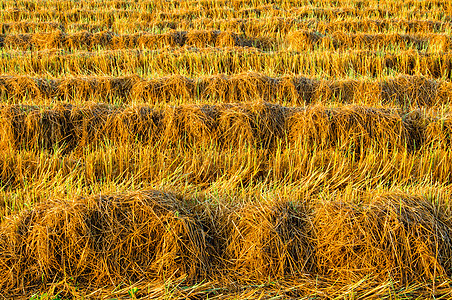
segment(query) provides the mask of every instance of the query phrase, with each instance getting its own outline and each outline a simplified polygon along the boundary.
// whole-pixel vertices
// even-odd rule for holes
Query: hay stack
[[[448,126],[443,126],[434,119],[426,116],[418,109],[402,115],[400,110],[382,109],[355,105],[332,109],[319,105],[303,108],[293,108],[262,102],[253,103],[210,105],[184,105],[159,109],[143,105],[133,106],[125,109],[107,105],[94,104],[81,106],[59,105],[49,108],[37,106],[14,105],[0,107],[0,127],[4,133],[0,139],[1,147],[12,147],[16,149],[51,149],[59,146],[69,151],[109,140],[115,143],[145,143],[159,141],[163,143],[181,143],[189,147],[214,144],[224,147],[237,147],[246,144],[262,149],[271,149],[280,142],[284,145],[286,141],[308,146],[327,148],[339,146],[344,150],[360,151],[372,145],[387,149],[401,149],[416,150],[432,139],[427,134],[434,131],[437,137],[440,133],[444,138],[444,146],[450,141],[447,135],[450,130]]]
[[[212,46],[226,47],[231,46],[235,46],[252,47],[266,49],[270,49],[274,47],[276,42],[275,39],[263,37],[251,38],[232,32],[225,32],[209,30],[177,31],[173,30],[163,34],[152,34],[144,32],[119,35],[109,31],[105,31],[94,33],[84,30],[72,34],[68,34],[61,31],[25,34],[5,34],[0,36],[0,46],[25,50],[32,49],[39,50],[57,48],[64,48],[68,50],[86,49],[91,50],[97,47],[104,47],[109,49],[138,48],[156,49],[168,47],[186,46],[193,46],[202,48]]]
[[[273,105],[266,103],[258,103],[250,105],[226,104],[221,106],[219,118],[219,133],[218,140],[228,145],[232,145],[238,147],[246,143],[253,145],[259,148],[270,148],[274,146],[276,141],[284,138],[286,125],[285,121],[288,109],[277,105]]]
[[[208,46],[206,45],[214,46],[216,45],[218,36],[219,36],[220,32],[214,31],[205,31],[197,30],[193,31],[187,32],[186,37],[186,45],[202,48]],[[234,46],[234,40],[232,40],[231,43],[226,44],[225,46]]]
[[[294,50],[302,51],[307,50],[312,50],[321,43],[324,44],[325,42],[324,37],[320,32],[302,30],[300,31],[295,31],[291,33],[287,37],[287,41],[291,48]]]
[[[289,139],[293,142],[298,143],[305,143],[310,146],[326,148],[339,146],[345,150],[355,150],[357,153],[363,151],[371,145],[378,145],[382,148],[403,148],[411,145],[412,141],[405,124],[400,116],[393,111],[360,106],[348,106],[338,109],[328,109],[319,105],[302,110],[297,111],[290,115],[287,121]]]
[[[449,52],[452,46],[452,40],[450,36],[441,34],[442,35],[435,35],[429,40],[428,49],[429,51],[434,52]]]
[[[1,224],[0,229],[0,289],[6,293],[43,286],[56,280],[66,280],[86,286],[116,285],[125,282],[149,281],[183,277],[192,280],[205,275],[208,268],[205,234],[201,226],[180,200],[171,195],[156,191],[149,191],[113,196],[100,196],[77,199],[73,201],[53,201],[37,205],[33,210],[25,211]]]
[[[179,75],[170,75],[170,76],[148,80],[137,79],[134,83],[130,92],[133,99],[146,99],[145,102],[153,103],[168,102],[175,98],[178,99],[191,99],[194,97],[196,89],[196,81],[192,79]]]
[[[420,76],[411,76],[401,75],[393,79],[389,79],[380,83],[381,95],[381,100],[385,103],[395,103],[401,107],[424,106],[433,106],[443,102],[445,98],[440,98],[440,90],[442,83],[437,81]]]
[[[249,102],[259,100],[276,103],[292,102],[297,105],[310,103],[316,101],[327,102],[331,99],[348,103],[390,103],[406,108],[421,106],[433,106],[443,103],[447,103],[452,97],[451,84],[445,81],[435,80],[422,76],[416,76],[404,75],[379,81],[359,80],[350,79],[344,80],[321,80],[298,76],[270,77],[260,73],[247,72],[228,76],[222,74],[196,78],[185,77],[179,74],[150,79],[144,79],[135,75],[120,77],[95,77],[91,76],[69,77],[58,79],[49,79],[26,76],[0,76],[0,94],[16,102],[24,101],[25,97],[36,99],[46,99],[71,101],[94,100],[102,98],[107,102],[116,102],[120,100],[125,103],[135,100],[152,104],[176,100],[186,102],[196,99],[212,102]],[[390,57],[382,62],[382,67],[395,68],[402,68],[413,74],[414,60],[396,57]],[[434,65],[433,62],[425,72],[433,72],[437,75],[448,74],[447,62]],[[432,57],[425,61],[430,62],[440,58]]]
[[[218,138],[218,119],[220,114],[220,110],[218,106],[204,105],[185,105],[183,106],[166,109],[162,121],[164,125],[164,134],[160,140],[169,143],[185,142],[194,145],[198,145],[203,143],[207,144],[212,141]]]
[[[226,261],[226,268],[228,275],[244,281],[259,281],[264,282],[289,276],[296,276],[311,271],[314,266],[313,261],[314,251],[311,241],[311,228],[309,222],[309,216],[306,209],[301,205],[294,205],[288,202],[268,204],[251,204],[230,212],[223,223],[227,225],[223,228],[222,237],[226,238],[223,256]]]
[[[317,263],[319,274],[356,281],[368,275],[375,276],[376,280],[383,281],[389,278],[402,283],[427,282],[441,276],[450,276],[452,264],[452,231],[449,221],[444,214],[446,210],[439,207],[428,200],[423,198],[392,193],[375,197],[367,203],[361,204],[344,203],[339,201],[325,202],[318,206],[315,213],[314,225],[317,242]]]

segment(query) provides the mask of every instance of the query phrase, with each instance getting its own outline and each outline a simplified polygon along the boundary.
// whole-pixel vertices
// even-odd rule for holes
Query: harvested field
[[[356,145],[363,148],[378,143],[381,147],[414,149],[422,147],[424,143],[431,143],[432,139],[431,130],[445,138],[438,139],[447,148],[450,144],[452,116],[434,117],[424,115],[418,110],[408,112],[359,106],[349,106],[338,108],[329,108],[318,105],[307,108],[289,107],[262,103],[253,104],[187,105],[176,107],[155,108],[147,106],[137,106],[125,109],[119,109],[105,105],[93,105],[82,107],[67,105],[47,109],[42,107],[16,105],[0,107],[0,127],[3,133],[2,146],[29,149],[51,149],[58,145],[73,148],[82,148],[91,143],[102,143],[107,139],[120,144],[137,142],[166,144],[182,140],[187,147],[195,145],[215,143],[222,147],[244,143],[272,149],[277,140],[307,143],[306,147],[312,146],[323,147]]]
[[[350,7],[336,8],[315,8],[310,5],[285,9],[281,9],[274,5],[260,5],[253,8],[241,8],[233,9],[229,7],[217,7],[207,8],[200,6],[192,8],[169,8],[161,10],[156,9],[154,12],[139,9],[90,9],[82,8],[68,9],[60,8],[56,9],[42,8],[30,11],[28,8],[13,8],[5,9],[0,17],[0,22],[22,21],[28,19],[35,21],[39,20],[42,21],[63,20],[65,22],[96,22],[102,20],[108,22],[112,20],[125,19],[129,18],[140,21],[152,22],[156,20],[165,21],[184,21],[202,18],[220,19],[241,18],[282,17],[313,18],[323,20],[353,18],[369,18],[396,17],[413,20],[418,19],[430,19],[439,20],[448,19],[451,9],[449,7],[449,14],[441,9],[436,10],[424,9],[420,9],[416,10],[411,7],[401,11],[371,7],[358,9]]]
[[[104,0],[97,2],[73,2],[69,0],[65,0],[57,2],[38,2],[23,0],[17,2],[13,0],[6,0],[1,3],[3,9],[12,8],[23,7],[33,11],[39,8],[63,9],[76,8],[99,9],[103,7],[113,7],[117,9],[148,9],[152,8],[163,11],[166,9],[198,7],[201,5],[206,8],[214,8],[223,7],[227,4],[234,9],[246,8],[251,9],[256,7],[273,3],[272,1],[264,0],[265,1],[227,0],[208,1],[202,0],[186,0],[174,2],[145,0],[137,2],[131,2],[124,0]],[[374,6],[379,3],[389,9],[398,10],[402,10],[410,8],[415,9],[427,9],[436,10],[441,9],[447,12],[450,8],[450,4],[440,0],[431,1],[427,0],[411,0],[394,2],[390,0],[372,0],[364,2],[357,0],[341,0],[337,1],[309,0],[292,0],[278,3],[278,6],[283,9],[289,9],[294,7],[301,7],[310,5],[313,7],[338,8],[345,7],[361,9]]]
[[[322,33],[339,31],[348,32],[372,32],[377,33],[398,31],[408,33],[443,33],[452,29],[450,22],[422,20],[394,19],[386,20],[367,18],[356,20],[346,20],[320,21],[316,18],[302,19],[298,17],[271,17],[267,18],[234,18],[222,19],[198,18],[193,20],[171,21],[145,21],[135,22],[132,26],[124,20],[116,20],[108,22],[103,21],[84,23],[73,22],[69,24],[62,22],[33,22],[25,21],[0,23],[1,33],[31,33],[61,31],[68,33],[76,32],[85,30],[93,33],[105,31],[111,31],[122,34],[139,31],[154,31],[159,32],[173,30],[214,30],[239,32],[249,36],[257,36],[276,37],[287,34],[294,30],[313,30]]]
[[[102,47],[108,49],[122,49],[133,48],[156,49],[167,47],[183,46],[185,45],[195,47],[205,47],[209,46],[213,47],[242,46],[268,49],[272,47],[271,40],[263,39],[249,39],[232,32],[204,31],[180,32],[176,31],[165,34],[154,34],[140,33],[129,35],[117,35],[111,32],[101,32],[92,34],[86,31],[82,31],[75,34],[66,34],[62,32],[13,35],[0,35],[0,48],[6,48],[24,50],[35,50],[61,48],[68,50],[89,49]]]
[[[316,31],[295,31],[287,35],[286,39],[279,42],[270,37],[262,37],[250,38],[234,32],[208,31],[172,31],[162,34],[154,34],[142,33],[118,35],[109,31],[94,33],[83,31],[72,34],[61,32],[23,34],[8,34],[0,35],[0,48],[16,50],[28,50],[35,51],[39,50],[59,48],[71,51],[78,50],[91,50],[96,48],[109,49],[158,49],[168,47],[179,47],[183,46],[198,47],[249,47],[269,51],[283,48],[287,42],[289,49],[300,51],[319,49],[341,49],[386,50],[389,44],[391,49],[406,50],[410,49],[421,50],[427,49],[433,52],[446,52],[451,51],[452,44],[451,39],[447,34],[436,34],[432,33],[419,35],[399,34],[367,34],[363,33],[357,34],[348,34],[340,32],[324,35]]]
[[[245,73],[250,69],[262,74],[273,77],[286,73],[301,76],[311,76],[315,78],[321,70],[323,77],[334,79],[349,78],[354,75],[361,79],[366,76],[371,78],[388,77],[395,73],[420,76],[439,80],[443,79],[450,80],[452,76],[452,52],[442,53],[425,53],[411,50],[382,54],[375,51],[358,50],[345,53],[340,53],[323,50],[319,51],[296,53],[284,51],[265,53],[258,50],[240,47],[216,48],[214,52],[209,48],[160,51],[132,50],[77,51],[75,54],[61,50],[45,50],[32,53],[16,51],[0,56],[0,70],[14,70],[15,75],[33,75],[37,77],[53,74],[57,77],[69,75],[89,75],[98,72],[111,76],[124,76],[136,74],[136,70],[140,70],[141,74],[152,77],[161,77],[167,74],[180,74],[189,77],[201,77],[208,73],[232,75]],[[58,64],[53,63],[58,60]]]
[[[452,2],[443,0],[283,0],[139,0],[63,1],[0,0],[0,299],[48,300],[81,299],[444,299],[452,298],[452,39]]]
[[[314,31],[293,31],[287,38],[291,47],[296,50],[302,51],[316,48],[341,50],[350,49],[385,50],[388,45],[393,48],[400,50],[414,49],[419,50],[426,50],[444,52],[450,51],[451,44],[450,37],[446,34],[409,35],[407,34],[369,34],[363,33],[353,34],[349,34],[341,32],[335,32],[328,35],[324,35]]]
[[[125,281],[136,281],[138,277],[151,281],[165,279],[193,281],[209,278],[213,281],[264,282],[290,276],[290,282],[296,286],[288,295],[309,293],[314,280],[309,277],[320,275],[320,283],[334,279],[339,273],[342,278],[371,275],[378,287],[371,294],[386,295],[385,281],[394,278],[403,282],[428,284],[432,289],[431,279],[440,287],[449,284],[451,245],[450,210],[439,214],[435,211],[443,208],[443,203],[434,204],[430,201],[418,196],[395,193],[381,195],[371,200],[353,199],[343,202],[339,198],[327,201],[279,202],[258,205],[248,204],[223,209],[221,214],[215,213],[215,208],[191,204],[188,199],[182,199],[173,195],[156,191],[148,191],[121,195],[104,196],[51,202],[39,205],[35,209],[18,214],[0,227],[1,248],[0,267],[5,275],[0,284],[6,295],[25,288],[45,286],[57,277],[68,276],[72,280],[58,284],[63,296],[80,296],[72,286],[75,281],[80,287],[99,295],[95,287],[106,282],[112,287]],[[335,286],[338,290],[345,284],[336,280]],[[208,288],[200,294],[212,295]]]
[[[257,73],[244,73],[231,76],[218,75],[202,78],[193,79],[179,75],[173,75],[166,77],[146,80],[137,76],[117,77],[66,77],[58,79],[35,78],[27,76],[0,76],[0,95],[9,102],[16,103],[23,102],[24,95],[39,100],[47,99],[73,101],[88,101],[94,99],[101,99],[105,102],[118,103],[141,102],[156,104],[170,102],[176,102],[180,103],[197,101],[222,102],[230,103],[255,101],[260,100],[277,103],[288,103],[294,105],[314,104],[319,102],[360,103],[375,105],[387,104],[403,108],[424,107],[431,107],[449,103],[452,96],[452,87],[450,82],[431,80],[424,77],[406,75],[381,81],[355,80],[351,79],[332,81],[311,79],[306,77],[285,76],[278,78],[273,78]]]

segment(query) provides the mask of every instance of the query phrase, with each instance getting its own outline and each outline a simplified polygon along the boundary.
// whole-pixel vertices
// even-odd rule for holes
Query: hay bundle
[[[106,95],[104,97],[114,98],[118,98],[124,100],[130,99],[131,93],[132,88],[135,83],[141,80],[136,74],[131,76],[115,78],[111,78],[110,80],[103,79],[100,86],[99,92],[102,92],[102,95]]]
[[[1,106],[0,113],[0,129],[2,133],[0,138],[2,148],[7,149],[10,147],[16,147],[21,144],[26,143],[25,134],[26,130],[25,123],[25,115],[22,111],[23,109],[27,109],[27,107],[22,108],[17,106]]]
[[[13,35],[15,34],[10,35],[6,34],[8,35],[3,35],[3,47],[9,47],[13,49],[29,49],[31,45],[30,46],[30,42],[32,35],[33,34],[21,34]]]
[[[63,106],[58,106],[53,109],[46,109],[42,111],[38,110],[33,110],[26,113],[24,121],[25,125],[25,136],[24,141],[26,141],[25,148],[51,149],[56,146],[61,146],[69,143],[74,142],[72,134],[73,130],[73,127],[69,119],[70,111]]]
[[[66,45],[66,37],[64,33],[60,31],[56,32],[50,33],[40,32],[42,33],[35,33],[31,35],[30,42],[30,44],[34,47],[38,49],[44,49],[61,48],[61,47]]]
[[[76,33],[68,35],[65,36],[63,46],[68,49],[76,49],[83,48],[90,49],[94,46],[93,41],[93,34],[87,31],[81,31]]]
[[[56,94],[59,99],[66,100],[71,100],[80,98],[83,99],[87,99],[91,96],[97,92],[97,78],[80,78],[68,77],[63,79],[59,80],[56,91]]]
[[[357,94],[363,91],[369,90],[359,86],[362,81],[355,80],[351,79],[346,79],[344,80],[335,80],[327,82],[322,82],[320,87],[317,91],[316,96],[317,98],[334,100],[343,103],[353,103],[355,99],[359,98]]]
[[[141,79],[136,76],[130,76],[126,77],[115,78],[101,77],[86,77],[72,78],[70,77],[58,80],[58,83],[53,83],[56,97],[66,100],[75,99],[84,99],[88,100],[96,96],[105,97],[112,99],[118,98],[124,100],[130,99],[134,84]]]
[[[116,35],[112,32],[106,31],[103,31],[95,33],[92,36],[91,47],[95,46],[102,47],[110,46],[111,48],[113,37]]]
[[[242,73],[233,76],[217,75],[209,77],[203,78],[198,82],[199,89],[201,92],[201,97],[204,99],[219,98],[226,102],[243,102],[257,100],[268,99],[274,95],[274,91],[275,81],[271,78],[258,73]]]
[[[234,102],[241,99],[237,99],[234,101],[234,96],[233,92],[234,90],[229,79],[229,77],[223,74],[218,75],[202,79],[197,82],[198,87],[201,92],[201,98],[207,100],[214,99],[218,99],[225,102]]]
[[[338,146],[345,150],[352,150],[359,153],[372,145],[378,145],[382,148],[404,148],[409,141],[409,133],[402,119],[398,114],[386,110],[367,107],[355,106],[347,106],[340,109],[327,109],[322,106],[315,106],[308,109],[295,112],[288,117],[288,131],[289,139],[293,142],[300,143],[304,143],[308,146],[326,148]]]
[[[195,30],[197,31],[190,31],[186,33],[186,39],[185,44],[189,46],[192,46],[202,48],[208,46],[216,46],[217,44],[217,37],[219,36],[219,32],[215,31],[199,31]],[[224,45],[227,46],[234,46],[234,44],[229,44],[231,45]]]
[[[350,47],[353,45],[353,41],[352,37],[348,34],[342,31],[336,31],[334,32],[333,32],[330,39],[332,40],[332,46],[336,49],[341,49]],[[324,40],[323,44],[326,46],[328,45]]]
[[[91,143],[101,142],[105,138],[113,138],[118,135],[124,135],[124,126],[111,128],[111,119],[122,111],[107,105],[89,105],[81,107],[69,105],[58,105],[52,108],[42,108],[35,106],[15,106],[5,107],[0,111],[1,119],[0,125],[3,130],[2,141],[3,145],[9,145],[17,149],[52,149],[55,147],[61,147],[65,150],[72,150],[76,148],[82,148]]]
[[[6,76],[0,76],[0,92],[6,97],[24,97],[26,96],[35,98],[39,98],[47,96],[51,94],[51,89],[54,88],[54,84],[52,81],[47,84],[43,83],[45,80],[41,79],[37,79],[27,76]]]
[[[432,118],[428,117],[422,110],[418,109],[417,110],[413,110],[407,113],[402,116],[407,135],[406,145],[409,150],[418,150],[422,147],[431,143],[432,136],[429,136],[427,129],[430,125],[436,121]]]
[[[429,43],[430,37],[426,36],[416,35],[411,35],[403,34],[405,35],[394,34],[390,34],[392,35],[388,35],[389,41],[387,38],[387,44],[397,44],[395,43],[402,45],[401,48],[408,49],[408,48],[412,48],[421,50],[426,48],[427,47]]]
[[[450,82],[439,82],[438,85],[437,97],[440,103],[449,103],[451,100],[452,102],[452,83]]]
[[[380,83],[381,94],[381,98],[384,103],[394,103],[397,105],[404,107],[409,107],[413,105],[422,105],[433,106],[443,99],[439,99],[439,94],[440,82],[419,76],[410,76],[402,75],[395,78],[384,81]]]
[[[183,44],[185,40],[184,35],[185,37],[185,32],[172,31],[168,33],[162,34],[137,34],[133,35],[133,40],[132,38],[128,44],[127,42],[127,47],[130,48],[143,47],[149,49],[154,49],[171,46],[172,47]]]
[[[281,106],[258,102],[250,105],[228,104],[220,106],[220,114],[218,118],[218,137],[219,141],[223,142],[227,145],[239,146],[245,144],[253,145],[258,148],[270,148],[274,146],[276,141],[284,139],[286,126],[285,120],[288,110]]]
[[[232,32],[219,32],[217,37],[218,45],[218,46],[223,47],[246,46],[252,47],[253,45],[244,37]]]
[[[429,51],[434,52],[449,52],[452,47],[452,39],[450,36],[441,34],[442,35],[435,35],[429,40],[428,49]]]
[[[126,48],[131,48],[131,46],[136,45],[137,35],[123,34],[125,35],[116,35],[112,37],[111,44],[111,48],[117,50],[118,50]]]
[[[318,88],[320,84],[320,81],[304,77],[299,77],[285,76],[276,80],[275,90],[278,98],[282,102],[286,101],[291,102],[294,104],[310,104],[315,98],[315,93]]]
[[[425,127],[424,135],[425,139],[425,144],[437,148],[449,149],[452,145],[452,118],[450,114],[438,118],[432,119]]]
[[[273,78],[257,73],[247,72],[249,73],[244,73],[235,75],[229,78],[230,84],[233,92],[229,94],[234,97],[229,102],[240,102],[261,100],[266,101],[271,99],[275,96],[275,89],[277,81]]]
[[[287,37],[287,41],[290,46],[295,50],[303,51],[306,50],[313,50],[323,39],[324,37],[320,32],[301,30],[303,31],[295,31],[288,35]]]
[[[124,282],[185,277],[195,279],[199,276],[205,276],[208,266],[207,261],[205,235],[201,227],[180,200],[168,194],[156,191],[149,191],[125,195],[105,196],[77,199],[73,201],[54,201],[37,205],[33,210],[23,212],[9,220],[4,221],[0,226],[0,271],[3,275],[0,279],[0,287],[4,293],[18,291],[65,280],[83,286],[114,286]]]
[[[286,120],[290,110],[288,108],[263,102],[257,102],[249,105],[252,116],[252,127],[255,145],[260,148],[272,148],[278,140],[280,141],[284,140],[286,133]]]
[[[317,207],[314,220],[314,225],[317,242],[317,261],[319,273],[335,278],[340,277],[345,279],[358,280],[369,274],[383,281],[389,278],[404,283],[425,282],[436,279],[441,276],[450,276],[452,264],[452,230],[442,210],[427,199],[399,194],[387,194],[377,197],[373,196],[369,203],[360,204],[342,203],[338,201],[332,202],[324,202]]]
[[[385,44],[384,40],[388,37],[384,34],[372,34],[360,33],[358,34],[349,34],[350,42],[350,44],[344,44],[344,47],[356,47],[373,49],[377,49]]]
[[[192,145],[203,144],[201,143],[207,144],[216,140],[218,143],[218,119],[221,112],[218,106],[206,105],[185,105],[171,109],[167,109],[164,114],[163,122],[165,129],[165,131],[161,140],[163,141],[172,143],[177,142],[186,142]]]
[[[123,127],[111,127],[111,120],[121,112],[108,105],[96,104],[89,104],[82,107],[65,106],[68,111],[65,113],[69,114],[68,123],[67,127],[71,126],[72,128],[71,136],[72,138],[68,144],[67,148],[68,150],[77,148],[82,149],[91,143],[102,142],[104,138],[110,138],[114,141],[114,137],[124,132]]]
[[[219,122],[219,130],[218,128],[219,136],[219,140],[224,141],[226,145],[240,146],[244,143],[254,143],[253,126],[253,118],[251,113],[249,109],[242,105],[238,104],[226,104],[222,106],[222,107],[218,122]]]
[[[151,143],[156,142],[161,139],[163,132],[163,123],[164,113],[146,106],[128,107],[123,111],[115,115],[112,121],[105,130],[109,134],[108,137],[115,141],[120,142],[121,144],[137,142],[145,143]]]
[[[251,204],[231,212],[224,221],[226,225],[221,235],[226,238],[223,256],[227,261],[226,269],[232,277],[236,277],[240,280],[247,281],[255,280],[269,282],[267,281],[288,276],[296,276],[313,269],[313,257],[314,253],[311,242],[311,228],[309,222],[309,217],[305,207],[301,205],[296,206],[289,202],[269,204]]]
[[[39,97],[47,98],[51,98],[54,97],[57,85],[57,84],[56,80],[41,78],[33,78],[34,81],[36,86],[39,91]]]
[[[53,22],[49,21],[45,22],[19,21],[20,22],[5,23],[1,24],[0,27],[0,31],[6,33],[17,31],[26,32],[37,31],[60,30],[63,28],[62,24],[57,22]]]
[[[136,99],[145,99],[149,103],[154,103],[167,102],[176,99],[189,99],[195,94],[196,82],[189,78],[179,75],[170,75],[172,76],[148,80],[136,80],[132,88],[131,93],[132,97]]]

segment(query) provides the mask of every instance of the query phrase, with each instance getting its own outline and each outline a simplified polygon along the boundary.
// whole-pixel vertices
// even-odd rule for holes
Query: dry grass
[[[359,8],[353,7],[313,7],[311,3],[297,8],[287,4],[285,9],[273,4],[267,5],[246,3],[236,4],[237,8],[226,7],[232,5],[229,1],[226,6],[207,7],[196,4],[191,7],[178,6],[172,2],[162,5],[167,7],[158,9],[156,4],[151,9],[142,7],[128,8],[119,8],[107,9],[103,6],[92,8],[75,8],[71,5],[67,7],[60,7],[53,9],[46,7],[39,7],[33,10],[26,7],[13,7],[4,9],[0,18],[0,22],[17,22],[25,20],[51,22],[57,20],[65,23],[96,22],[103,22],[107,25],[130,18],[139,22],[173,21],[189,21],[197,19],[235,19],[281,17],[286,18],[294,17],[298,19],[313,18],[324,20],[340,20],[348,18],[398,18],[411,20],[424,19],[444,20],[452,9],[443,7],[434,10],[429,7],[419,7],[415,9],[418,3],[413,3],[403,8],[397,7],[391,8],[382,4],[379,9],[376,2],[373,6]],[[444,2],[438,6],[444,6]]]
[[[47,21],[43,22],[24,21],[3,23],[0,24],[0,32],[4,34],[23,33],[34,33],[60,30],[67,33],[74,33],[85,30],[92,33],[106,31],[112,31],[118,34],[125,34],[138,31],[155,32],[174,30],[182,31],[203,30],[217,30],[231,32],[239,32],[247,36],[258,37],[258,36],[273,37],[283,36],[295,30],[313,30],[323,33],[340,31],[344,32],[391,33],[395,32],[414,33],[439,33],[451,30],[450,22],[423,20],[365,18],[361,19],[337,19],[330,21],[323,21],[315,18],[301,19],[297,17],[258,17],[256,18],[230,18],[224,19],[198,18],[194,20],[167,21],[142,21],[131,24],[122,19],[107,22],[103,20],[95,22],[74,22],[68,23]]]
[[[202,207],[157,191],[150,191],[123,195],[101,196],[63,201],[51,201],[38,205],[33,210],[21,212],[0,225],[1,244],[0,267],[5,275],[0,282],[3,291],[8,295],[19,294],[52,285],[65,296],[78,296],[102,283],[104,289],[113,287],[122,282],[142,280],[151,283],[155,280],[174,280],[185,278],[184,285],[201,280],[216,281],[232,280],[236,277],[243,282],[268,282],[291,275],[294,286],[286,295],[306,294],[319,274],[323,280],[336,280],[336,290],[367,275],[371,284],[378,286],[391,279],[397,288],[418,283],[441,286],[450,280],[450,210],[442,210],[443,203],[435,203],[422,197],[396,193],[382,195],[360,205],[361,198],[346,202],[334,198],[326,202],[297,203],[285,202],[255,205],[251,204],[219,210],[220,214],[209,214],[212,208]],[[434,292],[446,293],[447,289]]]
[[[250,37],[232,32],[208,31],[190,30],[192,31],[171,31],[161,34],[140,33],[119,35],[109,31],[93,33],[86,31],[67,34],[63,32],[55,32],[23,34],[6,34],[0,35],[0,48],[23,50],[38,50],[58,48],[69,50],[81,50],[101,48],[106,49],[126,49],[131,48],[158,49],[166,47],[186,46],[199,47],[229,47],[233,46],[252,47],[265,50],[279,49],[284,46],[284,42],[271,37]],[[300,51],[311,50],[319,48],[326,49],[365,49],[372,50],[397,48],[401,50],[414,49],[420,50],[427,49],[438,52],[446,52],[451,50],[451,41],[447,34],[441,33],[430,33],[413,35],[393,33],[388,34],[384,33],[371,34],[365,33],[358,33],[354,34],[341,32],[335,32],[326,35],[316,31],[308,30],[292,31],[287,37],[286,41],[292,49]]]
[[[62,32],[40,33],[13,35],[12,34],[0,35],[0,47],[4,48],[26,50],[35,50],[59,48],[70,50],[101,48],[112,49],[142,48],[149,49],[158,49],[164,47],[188,46],[197,47],[217,46],[220,47],[242,46],[269,49],[273,47],[273,43],[270,39],[260,38],[248,38],[232,32],[208,31],[173,31],[163,34],[157,34],[139,33],[127,35],[118,35],[110,31],[95,33],[84,31],[71,34],[66,34]]]
[[[106,6],[118,9],[149,9],[153,8],[160,10],[179,8],[184,8],[186,9],[201,6],[207,8],[221,8],[228,4],[231,8],[238,9],[245,8],[247,9],[254,8],[270,1],[266,1],[254,0],[250,1],[244,0],[219,0],[215,1],[197,0],[186,0],[175,2],[143,0],[131,3],[125,0],[104,0],[100,2],[88,2],[80,3],[67,0],[49,3],[37,3],[33,1],[25,0],[16,1],[8,0],[2,1],[2,9],[11,8],[24,7],[31,11],[34,11],[40,8],[48,8],[58,10],[70,8],[81,8],[98,9]],[[378,3],[383,6],[395,10],[403,10],[408,8],[437,10],[441,9],[447,12],[451,8],[449,4],[441,0],[430,1],[426,0],[411,0],[396,2],[389,0],[372,0],[364,2],[359,0],[348,0],[332,1],[318,0],[314,1],[310,0],[291,0],[293,1],[280,3],[281,9],[289,9],[295,6],[301,7],[306,6],[333,8],[347,7],[361,9],[377,6]]]
[[[227,275],[233,277],[242,282],[254,282],[265,283],[271,280],[278,279],[309,273],[315,269],[315,249],[312,243],[312,232],[310,216],[306,209],[300,205],[294,206],[290,203],[276,203],[272,206],[260,204],[249,205],[231,212],[220,221],[225,224],[216,225],[225,227],[220,231],[220,239],[226,240],[222,254],[227,263]]]
[[[209,267],[206,248],[205,233],[200,225],[174,196],[154,191],[123,196],[103,196],[76,200],[69,202],[56,201],[43,204],[30,211],[24,211],[16,218],[4,223],[1,234],[2,240],[1,259],[2,273],[5,274],[0,284],[3,291],[15,291],[45,286],[58,278],[64,277],[89,287],[103,285],[115,286],[125,281],[165,279],[184,277],[188,280],[203,277]]]
[[[353,282],[369,274],[385,278],[389,275],[394,280],[403,284],[412,281],[434,282],[439,277],[445,277],[450,276],[451,252],[450,236],[452,232],[450,225],[450,217],[446,215],[444,210],[429,202],[416,197],[408,197],[404,195],[391,194],[373,198],[369,203],[358,205],[353,205],[337,202],[326,202],[316,210],[316,217],[314,221],[318,241],[317,250],[317,262],[323,273],[335,277],[347,278]]]
[[[450,298],[452,294],[451,198],[452,193],[451,38],[452,3],[442,0],[332,0],[249,1],[241,0],[145,0],[59,1],[5,0],[0,3],[0,160],[0,299],[164,298],[169,299],[361,299]]]
[[[311,50],[315,48],[343,50],[346,49],[367,49],[372,50],[385,49],[389,47],[401,50],[413,49],[420,50],[428,49],[432,51],[446,52],[450,51],[451,42],[448,34],[418,34],[414,35],[393,33],[388,34],[380,33],[376,34],[360,33],[353,34],[340,31],[329,34],[324,34],[314,31],[293,31],[287,38],[289,43],[293,49],[301,51],[307,50]]]
[[[382,104],[398,106],[402,108],[433,107],[448,103],[451,98],[451,87],[449,81],[438,81],[419,76],[408,76],[404,75],[379,81],[346,79],[342,80],[319,80],[298,76],[286,76],[274,78],[258,73],[243,73],[230,76],[222,75],[216,75],[195,79],[177,75],[147,80],[135,75],[123,77],[102,77],[98,76],[82,77],[69,77],[54,79],[35,78],[28,76],[0,76],[0,95],[10,103],[24,103],[23,99],[44,100],[59,100],[76,102],[102,99],[105,102],[119,103],[142,102],[153,104],[171,102],[182,103],[200,101],[217,103],[221,102],[249,102],[260,100],[277,103],[297,105],[320,102],[325,103],[351,103],[373,105]]]
[[[81,149],[90,144],[104,143],[106,139],[120,144],[140,142],[145,144],[158,142],[165,144],[181,141],[188,145],[200,145],[214,142],[224,147],[245,143],[262,148],[271,148],[279,141],[287,141],[310,144],[325,148],[339,146],[347,148],[353,145],[357,149],[375,144],[386,148],[413,149],[421,147],[426,140],[430,141],[432,136],[425,134],[427,127],[431,133],[435,130],[434,140],[442,140],[447,146],[449,139],[435,139],[450,134],[450,125],[438,127],[440,122],[449,124],[450,117],[442,118],[432,118],[418,111],[405,112],[401,111],[360,106],[349,106],[331,109],[319,105],[305,109],[291,108],[265,103],[248,104],[187,105],[157,109],[147,106],[139,106],[123,109],[102,105],[73,106],[69,105],[44,108],[33,106],[4,106],[0,111],[0,126],[4,134],[0,143],[5,150],[11,147],[17,149],[51,149],[57,146]]]
[[[100,73],[111,76],[120,76],[135,74],[137,69],[143,74],[154,77],[163,77],[168,74],[183,74],[189,77],[202,77],[208,73],[234,75],[253,70],[271,77],[276,77],[280,74],[290,74],[298,76],[318,76],[320,71],[324,77],[338,80],[342,78],[346,79],[354,76],[375,78],[388,77],[387,74],[398,73],[409,75],[416,75],[431,79],[449,80],[452,76],[452,53],[427,53],[411,50],[381,54],[376,51],[358,50],[350,50],[345,53],[321,50],[310,52],[293,53],[288,51],[264,52],[254,48],[242,47],[236,47],[216,48],[214,52],[211,48],[192,49],[184,47],[179,49],[174,48],[160,51],[128,49],[123,50],[79,51],[72,53],[61,50],[46,50],[30,53],[19,51],[11,51],[0,56],[0,69],[7,70],[15,70],[9,74],[24,75],[45,76],[50,73],[57,77]]]

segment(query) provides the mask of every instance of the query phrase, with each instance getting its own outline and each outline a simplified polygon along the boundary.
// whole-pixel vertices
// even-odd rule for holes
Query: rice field
[[[61,0],[0,0],[0,299],[440,299],[452,299],[452,2],[444,0],[276,0],[135,0]]]

